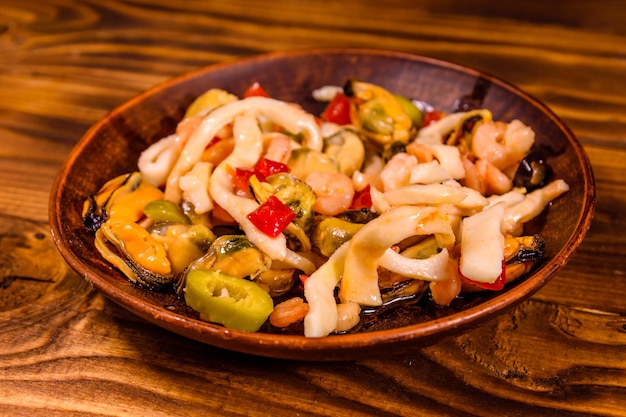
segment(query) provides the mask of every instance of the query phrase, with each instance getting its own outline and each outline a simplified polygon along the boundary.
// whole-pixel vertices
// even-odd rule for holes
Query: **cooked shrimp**
[[[266,149],[264,157],[270,160],[283,163],[287,163],[291,154],[292,148],[292,140],[285,134],[278,132],[266,133],[263,138]]]
[[[293,297],[276,305],[269,317],[270,324],[276,327],[281,328],[287,327],[292,324],[304,319],[309,310],[309,306],[305,303],[303,299],[299,297]]]
[[[341,332],[342,331],[346,331],[352,328],[358,324],[360,320],[360,313],[361,309],[359,304],[355,302],[345,302],[337,305],[337,323],[336,330]]]
[[[432,299],[438,304],[444,306],[448,305],[460,293],[462,285],[462,281],[458,273],[458,261],[450,259],[447,266],[447,274],[446,279],[439,281],[433,281],[429,283]]]
[[[317,198],[313,206],[314,211],[321,214],[332,216],[342,213],[350,208],[355,192],[352,180],[346,175],[341,173],[319,172],[313,172],[306,176],[305,181],[313,190]]]
[[[511,179],[507,177],[504,173],[488,161],[484,159],[481,159],[476,162],[475,166],[482,181],[485,186],[485,191],[481,194],[488,195],[496,194],[498,195],[503,194],[511,190],[513,185]]]
[[[534,142],[535,135],[533,130],[518,120],[514,120],[509,123],[498,121],[491,123],[482,123],[476,130],[472,138],[471,152],[477,159],[486,159],[496,167],[502,171],[514,164],[519,163],[529,151]]]
[[[479,192],[484,195],[486,187],[483,181],[475,164],[470,159],[467,154],[462,154],[461,159],[465,172],[465,177],[461,181],[462,184],[466,186]]]
[[[215,166],[219,165],[233,150],[235,145],[235,141],[232,136],[224,139],[215,138],[209,145],[202,154],[201,161],[208,162]]]
[[[410,180],[410,176],[413,169],[418,163],[418,159],[414,156],[403,152],[395,155],[390,159],[384,167],[380,175],[381,182],[382,182],[384,191],[390,191],[408,185]]]
[[[415,156],[420,163],[430,162],[434,160],[434,156],[430,148],[426,144],[415,142],[413,142],[406,146],[406,152],[411,155]]]

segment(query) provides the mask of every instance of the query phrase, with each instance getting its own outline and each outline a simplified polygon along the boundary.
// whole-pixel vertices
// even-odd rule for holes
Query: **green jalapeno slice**
[[[273,309],[273,301],[270,295],[255,283],[245,279],[236,277],[217,271],[202,269],[195,269],[187,273],[184,295],[186,303],[195,310],[201,313],[201,318],[207,321],[220,324],[228,328],[250,332],[256,332],[268,318]]]

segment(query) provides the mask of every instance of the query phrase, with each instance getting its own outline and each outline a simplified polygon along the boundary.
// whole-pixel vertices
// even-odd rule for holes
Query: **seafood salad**
[[[495,121],[490,110],[481,108],[446,114],[362,80],[348,80],[344,86],[323,86],[313,92],[313,98],[327,103],[321,115],[312,115],[297,104],[274,99],[256,82],[240,97],[216,87],[205,92],[189,105],[175,132],[154,143],[139,156],[136,170],[112,179],[86,200],[82,214],[85,226],[95,233],[94,244],[100,255],[133,282],[152,291],[174,291],[203,320],[250,333],[262,329],[297,329],[308,338],[355,331],[366,314],[429,297],[437,305],[446,306],[462,293],[501,290],[506,284],[527,274],[545,255],[545,243],[539,235],[525,235],[524,225],[570,188],[564,180],[552,178],[550,168],[535,147],[535,132],[521,120]]]

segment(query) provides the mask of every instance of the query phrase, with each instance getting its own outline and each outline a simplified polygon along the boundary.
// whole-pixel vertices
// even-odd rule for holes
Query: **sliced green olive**
[[[194,269],[187,274],[184,292],[185,302],[193,309],[199,312],[201,319],[211,322],[220,324],[228,328],[249,332],[256,332],[268,318],[273,309],[273,301],[269,294],[253,282],[217,271],[200,269]]]

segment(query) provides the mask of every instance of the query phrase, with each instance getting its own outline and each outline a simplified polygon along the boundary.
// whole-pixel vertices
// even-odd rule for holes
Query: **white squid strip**
[[[331,101],[337,94],[345,92],[342,86],[326,85],[312,91],[312,95],[314,99],[318,101],[327,102]]]
[[[390,209],[391,205],[387,201],[383,193],[375,187],[370,187],[370,193],[372,201],[372,208],[374,212],[378,213],[382,213]]]
[[[196,213],[201,214],[211,211],[214,207],[212,199],[208,192],[210,175],[213,165],[208,162],[197,162],[190,171],[181,177],[179,183],[185,200],[192,203]]]
[[[250,241],[273,259],[282,261],[302,270],[309,275],[315,268],[312,262],[287,248],[285,235],[281,234],[274,238],[266,235],[258,230],[246,216],[260,206],[255,200],[236,195],[233,190],[230,176],[228,172],[228,167],[246,167],[254,165],[261,155],[263,150],[262,136],[254,112],[249,112],[235,118],[234,130],[235,146],[231,154],[217,166],[212,175],[209,186],[210,194],[214,200],[236,220]]]
[[[379,260],[379,265],[392,272],[411,278],[429,281],[444,281],[448,276],[447,270],[449,257],[449,251],[444,248],[438,253],[424,259],[417,259],[409,258],[391,249],[387,249],[384,254]]]
[[[142,152],[138,159],[138,168],[143,178],[151,184],[157,187],[164,185],[170,172],[174,166],[180,154],[177,143],[178,141],[177,135],[172,134],[156,142]]]
[[[322,266],[318,269],[304,281],[304,295],[310,308],[304,319],[304,333],[305,337],[325,337],[336,329],[338,320],[337,307],[334,295],[334,290],[338,283],[344,270],[345,258],[348,250],[349,242],[346,242],[339,247]]]
[[[482,209],[489,204],[489,200],[485,197],[478,191],[471,188],[464,186],[460,186],[466,193],[467,197],[460,202],[455,204],[458,207],[464,209],[469,209],[473,210]]]
[[[460,271],[465,277],[478,282],[491,283],[495,282],[502,272],[502,262],[504,258],[504,236],[501,231],[505,208],[503,204],[497,204],[462,220],[461,233],[461,254],[459,264]]]
[[[342,302],[354,301],[361,305],[375,306],[383,304],[378,284],[378,278],[377,269],[379,260],[392,245],[410,236],[430,234],[434,233],[429,224],[443,217],[435,207],[401,206],[388,210],[375,219],[366,224],[349,242],[348,252],[346,256],[343,276],[341,280],[339,296]],[[447,230],[441,230],[441,235],[451,235],[452,233],[449,223],[442,221],[440,225],[447,224]]]
[[[420,163],[411,168],[409,184],[425,184],[440,183],[446,180],[452,179],[452,175],[440,165],[438,161],[434,160],[429,162]]]
[[[443,136],[453,130],[460,120],[466,115],[463,111],[458,113],[453,113],[444,117],[433,123],[419,130],[418,135],[415,141],[419,143],[430,144],[442,144],[443,140]]]
[[[525,188],[515,188],[510,191],[504,194],[500,195],[494,195],[487,197],[489,207],[501,202],[507,207],[510,207],[517,204],[521,202],[525,199],[526,192]]]
[[[516,204],[506,208],[502,227],[503,233],[515,233],[525,223],[531,220],[542,212],[547,205],[553,200],[569,190],[569,186],[563,179],[558,179],[540,188],[529,193],[525,196],[524,200]]]
[[[194,131],[184,147],[178,159],[167,180],[165,192],[165,197],[175,202],[180,201],[181,195],[179,184],[180,176],[189,171],[195,163],[199,161],[204,150],[220,129],[233,121],[235,117],[248,111],[255,110],[261,115],[278,124],[293,133],[304,133],[306,146],[317,151],[321,151],[323,146],[323,139],[314,116],[294,105],[281,101],[269,98],[256,96],[228,103],[217,108],[204,117],[200,125]]]
[[[455,179],[461,179],[465,177],[465,171],[459,150],[456,146],[453,146],[441,144],[427,144],[428,149],[430,150],[443,168]]]
[[[392,206],[428,204],[454,204],[459,203],[467,197],[467,192],[461,187],[444,184],[413,184],[385,192],[384,193],[385,200]]]

